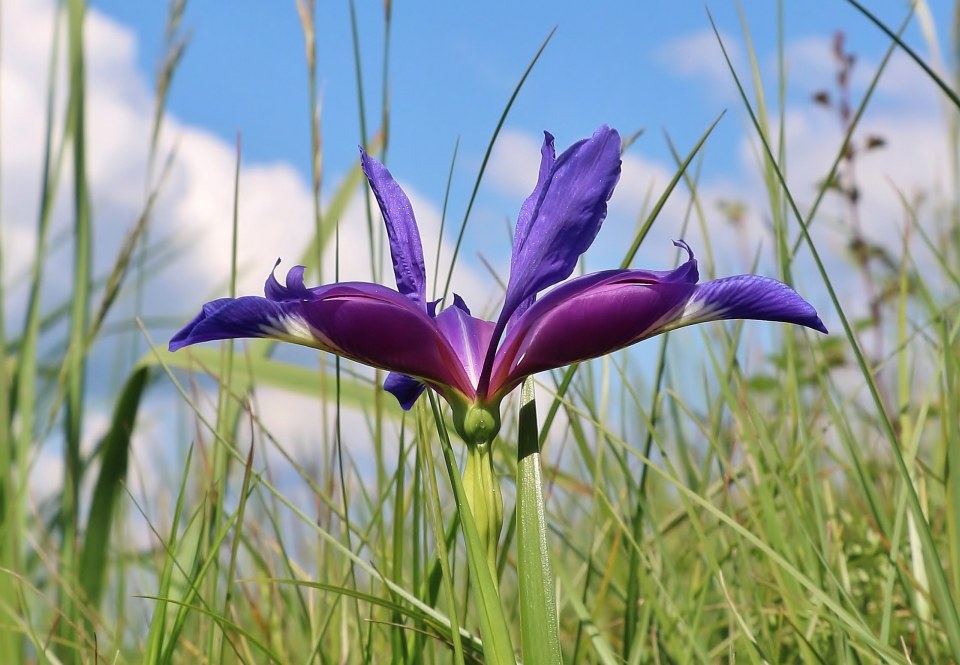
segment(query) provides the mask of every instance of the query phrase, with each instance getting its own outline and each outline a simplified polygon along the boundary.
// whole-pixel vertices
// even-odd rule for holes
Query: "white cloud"
[[[95,212],[95,255],[100,272],[109,265],[122,237],[142,209],[147,195],[147,154],[154,104],[148,83],[136,67],[136,41],[130,31],[91,9],[86,24],[88,86],[87,90],[88,170]],[[229,274],[234,190],[235,148],[202,128],[187,125],[166,114],[160,141],[160,162],[172,150],[176,156],[153,217],[152,239],[174,238],[184,242],[175,264],[152,283],[152,301],[185,315],[225,284]],[[18,1],[5,6],[3,42],[8,57],[2,58],[4,94],[2,111],[4,195],[6,278],[25,268],[39,199],[43,135],[46,83],[54,3]],[[309,184],[287,163],[242,163],[239,190],[238,265],[243,269],[237,289],[243,293],[259,293],[275,258],[283,256],[286,267],[295,263],[313,232],[313,212]],[[369,243],[359,194],[341,221],[341,276],[353,279],[369,279]],[[410,192],[424,237],[430,237],[440,223],[435,206],[414,192]],[[69,190],[66,186],[54,225],[58,230],[70,228]],[[478,282],[462,264],[458,270],[467,289]],[[386,252],[381,269],[386,283],[393,281]],[[327,249],[327,279],[332,278],[333,244]],[[431,267],[436,249],[429,242],[423,249]],[[59,279],[59,295],[65,295],[69,283]],[[450,249],[444,246],[442,258],[449,259]],[[64,98],[67,90],[61,85],[58,94]]]
[[[672,72],[683,77],[704,79],[717,91],[729,92],[733,90],[731,76],[720,43],[712,29],[704,29],[668,41],[660,48],[657,59]],[[728,55],[735,68],[740,71],[744,61],[742,49],[738,41],[722,31],[720,37]]]

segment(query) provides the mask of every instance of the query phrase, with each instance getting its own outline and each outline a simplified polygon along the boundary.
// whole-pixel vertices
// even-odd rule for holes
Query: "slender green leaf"
[[[533,379],[528,377],[522,386],[518,438],[517,501],[518,528],[517,535],[519,592],[520,598],[521,639],[523,662],[530,665],[547,665],[561,663],[562,659],[551,556],[548,542],[537,426]]]
[[[139,411],[142,396],[150,374],[149,367],[140,367],[131,374],[119,395],[113,414],[109,430],[98,447],[100,469],[91,500],[79,562],[79,578],[88,600],[96,609],[100,607],[107,573],[111,568],[111,538],[117,510],[117,501],[126,478],[131,443]]]

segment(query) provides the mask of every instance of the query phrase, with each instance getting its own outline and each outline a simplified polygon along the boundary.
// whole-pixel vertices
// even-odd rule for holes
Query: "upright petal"
[[[606,214],[606,202],[611,196],[620,174],[620,135],[604,124],[591,137],[574,144],[554,160],[545,181],[539,181],[534,192],[538,197],[513,249],[511,270],[502,311],[496,323],[478,386],[480,393],[487,393],[495,350],[504,331],[515,312],[528,307],[538,292],[569,277],[579,257],[592,243]],[[552,149],[548,138],[544,158],[546,163]]]
[[[511,257],[511,274],[514,272],[518,254],[516,249],[526,244],[535,210],[542,196],[549,179],[556,160],[554,141],[554,136],[545,130],[543,144],[541,150],[541,160],[537,182],[533,191],[525,200],[520,209],[516,226],[513,245],[515,249]],[[528,308],[535,298],[535,294],[529,296],[517,305],[515,312],[517,316]]]
[[[426,312],[408,298],[389,288],[370,283],[343,283],[308,289],[294,283],[292,291],[305,294],[303,298],[275,300],[258,297],[224,298],[206,304],[198,316],[172,338],[169,347],[172,352],[187,345],[211,340],[246,337],[269,337],[322,349],[368,365],[405,374],[430,383],[441,390],[447,386],[471,397],[475,394],[474,385],[469,379],[455,351]]]
[[[508,319],[516,308],[530,296],[569,277],[579,257],[592,243],[606,214],[606,202],[611,196],[620,174],[620,138],[618,132],[602,125],[591,138],[575,143],[554,160],[544,159],[544,164],[554,161],[544,182],[542,177],[533,193],[538,196],[530,214],[529,222],[518,226],[518,241],[514,246],[509,280],[501,319]],[[552,143],[548,140],[544,148],[546,158],[552,150]]]
[[[385,166],[371,157],[361,148],[361,165],[376,198],[385,222],[398,291],[425,308],[425,269],[421,241],[413,210],[408,198]]]

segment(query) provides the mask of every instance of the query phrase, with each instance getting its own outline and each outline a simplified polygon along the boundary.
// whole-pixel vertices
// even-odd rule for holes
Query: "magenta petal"
[[[617,270],[596,273],[572,280],[551,291],[518,319],[497,352],[488,390],[483,394],[493,396],[506,394],[529,375],[604,355],[666,331],[701,322],[725,319],[752,319],[785,322],[804,326],[827,333],[814,308],[789,287],[773,279],[752,275],[745,275],[715,280],[697,286],[696,262],[686,243],[678,243],[688,251],[689,260],[673,271]]]
[[[682,280],[663,281],[649,271],[616,270],[592,274],[568,282],[555,289],[533,305],[516,323],[497,353],[487,394],[493,396],[508,393],[528,375],[601,356],[630,345],[648,336],[665,320],[670,321],[679,313],[696,289],[695,285]]]
[[[425,269],[421,241],[413,210],[409,199],[384,165],[372,158],[361,148],[361,163],[363,171],[378,202],[386,227],[397,285],[399,292],[425,307]]]
[[[170,341],[170,350],[176,350],[187,345],[210,340],[247,337],[269,337],[320,348],[368,365],[409,375],[440,387],[449,386],[471,397],[475,392],[454,350],[426,312],[409,299],[389,288],[369,283],[341,283],[305,290],[306,297],[295,300],[273,300],[257,297],[227,298],[207,303],[197,317]]]
[[[454,305],[443,310],[436,318],[436,323],[441,333],[456,353],[472,385],[476,387],[494,329],[494,323],[473,317],[460,296],[454,294]]]
[[[436,316],[436,324],[440,332],[445,338],[458,358],[458,362],[464,369],[471,385],[475,386],[493,329],[494,323],[472,317],[468,308],[460,296],[454,293],[454,304]],[[424,383],[412,377],[392,371],[384,381],[384,389],[395,396],[403,409],[409,410],[427,387]],[[473,397],[473,390],[463,393]],[[436,302],[430,304],[435,307]]]

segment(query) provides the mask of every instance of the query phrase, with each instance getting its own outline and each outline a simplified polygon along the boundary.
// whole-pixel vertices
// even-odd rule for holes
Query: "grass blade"
[[[146,367],[140,367],[131,374],[120,394],[115,407],[110,428],[99,446],[100,470],[93,492],[78,569],[79,578],[86,595],[86,600],[96,608],[100,606],[107,574],[111,568],[109,554],[111,547],[110,542],[118,498],[126,476],[131,442],[142,396],[151,371]]]
[[[548,665],[562,663],[554,583],[545,517],[545,507],[536,417],[533,378],[526,378],[521,393],[518,439],[517,500],[516,510],[518,517],[517,537],[521,643],[523,662],[530,665]]]
[[[871,370],[853,328],[844,311],[832,282],[828,275],[820,254],[810,235],[803,217],[790,191],[765,135],[761,132],[755,115],[721,39],[719,32],[711,19],[711,24],[722,49],[729,70],[734,79],[746,108],[750,115],[770,164],[775,170],[791,211],[796,219],[824,285],[840,321],[875,408],[881,429],[887,440],[900,478],[907,490],[908,504],[917,529],[930,579],[932,595],[949,642],[954,659],[960,660],[960,615],[952,597],[946,575],[925,514],[904,457],[897,434],[881,398],[874,374]]]

